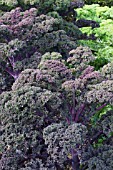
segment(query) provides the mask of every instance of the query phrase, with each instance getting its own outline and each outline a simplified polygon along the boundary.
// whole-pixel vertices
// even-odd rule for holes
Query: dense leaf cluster
[[[22,70],[29,67],[30,68],[34,68],[34,64],[36,55],[37,60],[42,55],[38,53],[43,53],[50,51],[60,52],[66,59],[68,56],[68,52],[73,49],[77,47],[77,39],[96,39],[92,35],[88,37],[87,35],[82,33],[78,27],[79,26],[78,21],[76,23],[76,18],[77,14],[74,8],[82,7],[85,3],[81,0],[81,1],[74,0],[76,1],[66,1],[68,0],[63,1],[55,0],[54,3],[50,0],[51,1],[44,1],[38,0],[40,1],[32,1],[32,8],[28,8],[25,12],[22,7],[21,7],[17,7],[9,12],[5,12],[0,15],[0,42],[1,40],[0,47],[0,70],[3,78],[0,83],[1,89],[2,89],[0,93],[6,89],[9,90],[11,86],[12,82],[7,84],[7,80],[12,77],[16,79]],[[99,25],[92,21],[94,28]],[[31,4],[31,1],[25,1],[27,4]],[[24,1],[18,2],[20,6]],[[7,1],[7,5],[10,4],[10,1]],[[86,23],[86,21],[83,21],[79,23]],[[16,4],[15,1],[11,1],[11,2]],[[30,63],[27,63],[28,59],[29,59]],[[6,1],[1,2],[4,4]],[[89,20],[87,24],[90,24]],[[28,64],[32,63],[31,65]]]
[[[40,61],[40,56],[42,55],[37,52],[39,52],[44,53],[48,51],[56,51],[61,52],[66,54],[69,51],[77,46],[77,42],[76,41],[81,34],[82,34],[77,27],[72,24],[72,31],[69,27],[68,22],[65,21],[60,17],[54,18],[51,16],[44,15],[39,15],[37,14],[37,10],[36,8],[32,8],[28,10],[24,11],[22,11],[20,7],[17,8],[9,12],[4,13],[1,17],[0,22],[0,42],[1,40],[0,49],[0,71],[2,75],[2,77],[0,81],[0,86],[1,92],[11,86],[10,83],[12,84],[12,81],[9,83],[9,78],[13,77],[15,79],[17,78],[20,72],[26,68],[36,68],[35,64],[37,59]],[[63,25],[64,21],[66,24],[64,27]]]
[[[11,170],[16,169],[25,170],[29,168],[36,170],[37,169],[53,169],[57,170],[62,169],[68,169],[72,166],[73,169],[93,169],[97,170],[100,164],[100,170],[102,169],[108,156],[109,158],[109,163],[107,163],[105,168],[112,169],[112,156],[111,154],[113,149],[110,144],[109,140],[112,136],[113,129],[112,124],[112,111],[107,112],[108,116],[102,116],[102,118],[96,122],[97,126],[91,124],[92,118],[95,114],[109,103],[113,104],[113,89],[111,88],[113,83],[112,72],[112,66],[109,72],[104,69],[100,71],[95,71],[93,66],[88,66],[90,60],[95,59],[89,48],[80,46],[74,50],[70,51],[68,60],[64,61],[61,54],[56,52],[51,52],[45,53],[37,63],[37,68],[32,69],[28,68],[21,72],[12,87],[12,90],[8,92],[3,92],[0,96],[1,105],[0,106],[1,128],[1,136],[2,140],[1,147],[1,159],[0,161],[1,169]],[[104,140],[104,149],[95,148],[94,144],[102,134],[106,139],[106,143]],[[111,75],[111,79],[106,75]],[[107,65],[103,67],[107,67]],[[108,77],[108,79],[104,79]]]
[[[113,74],[113,63],[109,63],[96,72],[91,62],[95,62],[95,58],[90,49],[85,46],[78,46],[78,39],[91,38],[95,39],[94,35],[89,35],[83,34],[78,27],[86,26],[90,25],[92,28],[100,26],[96,22],[80,18],[80,20],[76,20],[77,12],[73,9],[84,5],[84,1],[72,0],[74,1],[66,0],[33,0],[35,1],[28,0],[8,1],[2,0],[2,6],[7,7],[19,6],[9,12],[0,13],[0,101],[0,132],[1,136],[0,151],[0,170],[88,170],[113,170],[113,149],[112,145],[113,141]],[[25,8],[24,4],[28,4]],[[28,9],[24,11],[26,7]]]
[[[9,10],[17,6],[20,6],[25,9],[30,7],[31,6],[40,7],[40,11],[42,12],[49,11],[62,11],[60,10],[64,11],[68,11],[67,10],[72,4],[75,7],[79,7],[84,5],[84,1],[82,0],[72,0],[74,1],[68,0],[48,0],[50,1],[44,0],[45,1],[41,0],[3,0],[0,2],[0,6],[2,9]]]

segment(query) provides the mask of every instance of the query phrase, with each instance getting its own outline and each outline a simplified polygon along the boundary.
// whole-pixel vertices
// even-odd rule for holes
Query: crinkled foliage
[[[82,7],[84,5],[84,1],[82,0],[70,1],[72,0],[48,0],[50,1],[44,0],[46,1],[38,0],[18,0],[20,1],[16,0],[2,0],[0,3],[0,7],[4,7],[2,6],[5,5],[7,10],[15,7],[16,6],[20,5],[21,6],[24,8],[28,8],[30,5],[34,6],[39,7],[39,11],[43,13],[43,12],[51,11],[55,10],[53,11],[67,11],[68,9],[71,5],[75,7]]]
[[[109,170],[113,169],[113,146],[108,145],[104,145],[102,146],[101,146],[97,149],[94,148],[90,146],[83,154],[82,157],[84,162],[88,162],[86,163],[87,165],[87,169],[90,170],[94,169],[95,170]]]
[[[24,11],[19,7],[18,7],[8,12],[7,12],[0,16],[0,42],[1,40],[0,49],[0,65],[3,71],[2,72],[4,78],[4,76],[3,72],[5,71],[7,76],[7,73],[12,77],[16,79],[21,71],[27,68],[34,68],[35,62],[41,54],[37,55],[34,55],[38,52],[37,51],[44,54],[45,52],[52,51],[61,52],[67,59],[68,55],[68,52],[72,49],[77,47],[77,40],[82,34],[78,27],[73,24],[66,21],[56,13],[58,17],[54,17],[53,15],[49,16],[43,14],[39,15],[37,10],[36,8],[32,8],[28,10]],[[70,24],[72,25],[70,28]],[[29,59],[29,63],[27,62]],[[6,85],[7,87],[7,83],[6,81]],[[3,86],[2,89],[4,88]]]
[[[99,166],[102,169],[104,167],[110,170],[112,169],[112,149],[111,144],[113,132],[112,121],[112,110],[106,113],[106,116],[102,116],[101,120],[96,121],[97,127],[92,124],[92,117],[99,111],[107,105],[113,102],[113,93],[112,86],[113,82],[112,75],[112,66],[105,70],[95,71],[93,67],[88,65],[92,59],[95,59],[90,50],[85,47],[78,47],[77,49],[70,51],[68,60],[64,61],[60,53],[53,52],[49,52],[43,55],[40,62],[37,63],[37,68],[31,69],[27,69],[21,72],[12,87],[12,91],[7,92],[3,92],[0,96],[1,105],[0,106],[1,128],[2,145],[1,150],[2,156],[0,164],[1,164],[2,168],[8,170],[9,166],[12,170],[18,166],[19,169],[23,168],[46,169],[53,169],[57,170],[62,169],[68,169],[72,167],[74,169],[93,169],[97,170]],[[103,143],[108,148],[107,152],[101,149],[94,147],[100,137],[105,137]],[[92,156],[90,150],[87,148],[92,148],[94,153]],[[104,158],[110,158],[109,161]],[[108,68],[108,64],[104,67]]]
[[[98,121],[96,117],[103,108],[109,104],[113,105],[113,89],[112,62],[105,66],[100,71],[95,71],[94,67],[89,66],[90,62],[96,60],[90,49],[86,47],[77,47],[77,40],[84,36],[75,24],[79,23],[76,19],[77,12],[73,9],[84,5],[83,1],[73,0],[75,1],[65,0],[36,0],[32,1],[30,0],[12,1],[8,0],[6,6],[11,6],[19,4],[22,8],[18,7],[6,13],[0,14],[0,69],[1,73],[0,78],[0,102],[1,143],[0,150],[0,169],[3,170],[39,170],[92,170],[109,170],[113,169],[113,164],[112,159],[113,155],[112,140],[113,142],[112,110],[108,111],[105,115],[99,117]],[[28,10],[24,11],[24,2],[27,6]],[[30,10],[28,5],[33,5]],[[97,142],[101,139],[101,145]],[[11,90],[12,80],[14,83]],[[9,89],[11,91],[2,92]],[[9,79],[13,76],[14,80]],[[4,0],[4,9],[6,1]]]
[[[75,12],[74,8],[82,7],[85,3],[81,0],[79,1],[77,0],[73,1],[63,0],[65,1],[59,0],[55,0],[53,3],[53,0],[47,1],[38,0],[32,1],[28,0],[14,1],[5,1],[5,0],[1,3],[12,7],[18,4],[22,7],[17,7],[9,12],[3,13],[0,17],[0,40],[2,43],[0,46],[1,51],[0,53],[2,60],[0,61],[0,65],[4,71],[11,75],[9,77],[17,78],[20,72],[24,69],[28,68],[34,68],[34,62],[38,57],[34,55],[37,51],[44,54],[46,52],[50,51],[50,52],[54,51],[59,52],[66,58],[69,56],[68,53],[71,50],[77,47],[77,39],[84,39],[84,36],[77,26],[75,21],[77,13]],[[22,9],[24,3],[28,5],[32,5],[32,8],[24,11]],[[5,82],[6,89],[10,90],[9,89],[6,81]],[[29,66],[27,62],[29,58],[31,64]],[[4,87],[1,88],[4,89]],[[33,60],[32,58],[33,55]]]
[[[67,160],[68,160],[68,156],[70,155],[71,150],[76,149],[74,148],[78,146],[76,145],[84,145],[86,139],[87,133],[87,128],[83,125],[79,123],[75,123],[68,126],[61,123],[59,124],[52,124],[45,128],[43,132],[43,136],[45,140],[45,144],[49,145],[48,146],[47,150],[48,152],[51,156],[54,162],[58,162],[56,163],[60,165],[60,167],[64,168],[65,165],[64,165]]]
[[[24,12],[21,11],[21,8],[16,8],[16,9],[9,12],[6,12],[1,18],[0,25],[1,23],[1,37],[4,32],[4,28],[8,30],[6,31],[9,31],[11,35],[10,37],[11,39],[13,38],[14,39],[15,37],[25,41],[26,39],[28,44],[32,45],[32,44],[36,46],[37,45],[40,50],[44,50],[43,52],[47,51],[46,50],[45,48],[46,46],[47,50],[51,49],[53,47],[61,45],[61,42],[63,45],[63,41],[67,42],[68,47],[70,43],[70,49],[71,47],[72,42],[74,43],[73,44],[72,49],[74,45],[75,44],[76,47],[76,45],[73,41],[74,41],[74,39],[72,40],[71,40],[73,35],[69,35],[71,36],[69,38],[67,33],[65,29],[63,29],[63,23],[62,25],[63,19],[61,18],[54,18],[43,14],[39,16],[37,14],[37,10],[36,8],[32,8],[29,10],[27,10]],[[47,38],[46,42],[44,45],[43,41],[46,37]],[[6,37],[6,40],[9,41],[8,37]],[[77,27],[75,27],[75,31],[77,31]],[[60,44],[58,39],[61,39],[60,42],[61,40]],[[78,31],[78,35],[79,33],[80,35],[80,31]],[[54,42],[56,38],[56,43]],[[31,41],[28,43],[28,40]],[[2,30],[3,28],[3,32],[2,34]],[[76,34],[75,38],[76,38],[77,34]],[[54,41],[52,40],[54,37]],[[54,34],[53,35],[53,36],[50,35]],[[43,45],[43,47],[40,46]]]
[[[42,134],[42,129],[48,125],[54,122],[59,122],[61,115],[60,108],[62,104],[62,102],[59,96],[61,94],[54,92],[52,92],[48,90],[33,86],[27,86],[27,85],[15,91],[11,92],[6,92],[2,93],[0,97],[1,99],[1,103],[0,107],[1,113],[0,112],[1,118],[1,135],[2,133],[1,139],[2,141],[0,150],[3,154],[0,164],[3,167],[0,169],[7,169],[6,167],[10,167],[9,169],[24,168],[26,164],[34,159],[38,158],[44,160],[42,161],[46,160],[47,153]],[[4,157],[5,151],[6,153],[7,151],[10,156],[6,155],[5,158]],[[5,163],[3,163],[3,159],[6,159]],[[41,157],[39,156],[42,155]],[[36,168],[37,170],[37,165]]]

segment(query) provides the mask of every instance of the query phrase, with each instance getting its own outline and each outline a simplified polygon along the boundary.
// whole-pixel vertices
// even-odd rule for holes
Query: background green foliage
[[[80,43],[80,44],[88,46],[92,49],[94,53],[98,58],[96,65],[96,66],[98,70],[98,63],[103,65],[105,61],[106,64],[106,60],[111,61],[113,60],[113,7],[110,8],[106,6],[105,7],[101,7],[97,4],[93,4],[91,5],[86,5],[82,8],[76,10],[78,14],[78,19],[81,18],[87,19],[90,20],[94,20],[100,23],[100,26],[101,27],[92,29],[91,27],[85,27],[81,28],[81,29],[83,33],[92,34],[96,34],[94,35],[98,38],[97,39],[92,41],[93,40],[87,40],[89,41],[83,40],[79,41]],[[100,63],[99,61],[100,58]]]

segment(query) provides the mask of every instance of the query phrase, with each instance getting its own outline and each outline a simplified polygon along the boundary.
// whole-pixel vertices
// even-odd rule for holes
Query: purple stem
[[[96,111],[99,111],[106,106],[107,106],[107,103],[106,103],[102,105],[97,108],[96,107]]]
[[[90,144],[91,144],[98,139],[99,136],[103,134],[103,131],[99,131],[96,135],[95,134],[91,140],[90,138]]]
[[[15,65],[14,57],[13,56],[8,58],[13,69]]]
[[[96,111],[92,113],[94,114],[90,115],[93,116],[97,110],[98,112],[99,111],[110,103],[109,102],[108,100],[107,102],[97,108],[96,107]],[[113,97],[109,98],[112,99]]]
[[[72,101],[73,105],[71,113],[72,113],[72,121],[74,121],[75,115],[76,114],[75,111],[75,89],[73,87],[73,96]]]
[[[8,68],[5,69],[7,73],[8,73],[16,80],[18,78],[19,74],[19,72],[14,72],[12,71]]]
[[[72,170],[79,170],[80,165],[80,161],[78,157],[77,150],[76,152],[73,148],[72,151]]]
[[[76,124],[79,118],[80,113],[81,114],[85,107],[86,106],[85,103],[81,105],[81,106],[78,110],[76,114],[75,120],[74,118],[74,120]]]
[[[96,109],[94,112],[90,114],[90,117],[94,116],[94,114],[98,111],[99,111],[103,108],[109,104],[107,103],[109,102],[105,103],[97,108]],[[89,119],[88,122],[90,119],[89,117]]]
[[[65,99],[65,97],[62,93],[61,95],[62,99],[64,99],[64,101],[65,101],[69,111],[71,114],[72,110],[71,112],[71,107],[69,103],[68,104],[66,100]],[[70,120],[67,116],[66,119],[66,120],[68,124],[70,124]]]
[[[69,118],[66,118],[66,120],[68,124],[69,125],[70,125],[70,121]]]

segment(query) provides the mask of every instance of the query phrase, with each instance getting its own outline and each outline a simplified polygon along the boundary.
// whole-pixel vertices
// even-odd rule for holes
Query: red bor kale
[[[84,4],[83,0],[80,1],[76,0],[72,1],[68,0],[62,1],[57,0],[53,1],[44,1],[40,0],[38,1],[33,1],[32,4],[35,6],[25,11],[23,11],[21,7],[17,7],[9,12],[3,13],[0,17],[0,42],[1,40],[0,49],[0,70],[4,79],[0,83],[2,89],[0,93],[5,90],[9,90],[12,83],[18,76],[23,69],[25,69],[28,64],[26,61],[29,59],[30,63],[34,62],[37,58],[34,54],[38,51],[38,52],[43,54],[48,51],[52,52],[53,51],[60,52],[66,59],[68,56],[68,52],[73,49],[77,47],[77,39],[89,38],[81,32],[75,23],[76,17],[76,13],[74,8],[82,7]],[[12,79],[11,84],[7,83],[8,79]],[[10,2],[5,2],[4,0],[4,4],[13,4]],[[31,4],[32,1],[24,2],[23,3]],[[32,64],[28,68],[33,68],[34,66],[31,67]],[[6,75],[7,78],[5,78],[5,73]],[[11,78],[13,76],[14,80]],[[33,55],[33,60],[32,58]]]
[[[95,58],[92,54],[89,48],[80,46],[74,50],[70,51],[68,60],[63,60],[62,54],[55,52],[42,54],[41,60],[37,62],[37,68],[32,69],[28,68],[21,72],[12,87],[12,90],[8,92],[3,92],[0,96],[1,135],[2,141],[0,166],[1,170],[17,169],[22,170],[32,169],[37,170],[47,169],[48,170],[68,170],[71,168],[74,170],[92,170],[92,169],[96,170],[100,169],[111,170],[113,169],[112,159],[113,155],[113,149],[112,145],[113,137],[112,115],[113,111],[109,111],[96,122],[96,126],[91,122],[96,113],[109,104],[113,105],[113,68],[111,62],[99,71],[95,71],[93,67],[88,65],[91,60],[95,60]],[[104,136],[103,145],[98,146],[98,139],[103,138]]]
[[[0,67],[2,75],[2,77],[7,77],[7,80],[11,79],[12,76],[15,80],[17,78],[20,72],[26,68],[34,68],[35,61],[34,63],[34,61],[41,57],[40,53],[44,53],[50,51],[55,51],[63,53],[67,57],[69,51],[72,49],[77,47],[77,43],[76,41],[80,34],[81,36],[81,31],[75,26],[73,24],[73,29],[70,35],[69,31],[70,29],[66,31],[63,26],[63,20],[60,16],[60,18],[54,18],[51,16],[44,15],[39,15],[37,10],[36,8],[32,8],[28,10],[24,11],[19,7],[17,7],[17,8],[5,13],[1,16],[0,17],[0,42],[1,40],[0,49]],[[5,86],[3,81],[2,79],[0,83],[1,85],[1,92],[5,90],[4,89],[8,90],[11,85],[6,82],[8,81],[5,81]],[[28,58],[29,59],[31,64],[30,66],[27,62]],[[74,30],[76,33],[73,38],[73,34]],[[64,27],[69,28],[69,25]],[[36,54],[38,50],[39,53],[38,54]]]
[[[44,0],[32,1],[32,8],[28,8],[31,1],[24,2],[23,0],[22,4],[18,1],[14,1],[22,6],[0,15],[0,102],[0,122],[1,126],[0,163],[0,170],[88,170],[113,170],[113,164],[113,110],[107,111],[105,115],[99,115],[100,111],[109,105],[113,106],[113,63],[109,63],[98,71],[95,71],[94,67],[89,64],[96,59],[88,47],[77,47],[77,39],[95,39],[95,36],[91,35],[89,37],[81,32],[78,27],[86,26],[90,25],[94,28],[99,26],[95,21],[80,20],[76,21],[77,14],[74,8],[82,7],[84,4],[83,0]],[[27,3],[28,10],[24,11],[23,3]],[[95,118],[98,113],[99,119]],[[101,144],[97,141],[101,140]]]

